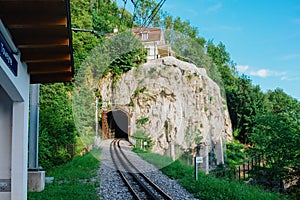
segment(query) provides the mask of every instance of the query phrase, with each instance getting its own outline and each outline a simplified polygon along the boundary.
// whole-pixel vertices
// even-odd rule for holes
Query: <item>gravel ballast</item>
[[[110,142],[113,140],[106,140],[101,143],[102,152],[101,155],[101,166],[99,170],[100,180],[100,189],[99,194],[101,199],[116,199],[129,200],[133,198],[123,181],[115,169],[111,158],[110,151]],[[135,153],[131,151],[130,144],[126,141],[122,141],[121,146],[126,155],[128,156],[129,160],[148,176],[151,180],[175,200],[188,200],[195,199],[192,195],[185,190],[176,180],[172,180],[155,167],[142,159]]]

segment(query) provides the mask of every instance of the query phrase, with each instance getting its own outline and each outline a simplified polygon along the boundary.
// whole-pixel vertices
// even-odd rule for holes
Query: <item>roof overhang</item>
[[[21,61],[26,63],[28,67],[28,72],[30,75],[30,83],[37,83],[66,82],[71,81],[74,73],[72,47],[72,39],[69,0],[0,0],[0,18],[12,37],[13,42],[20,51],[21,55]]]

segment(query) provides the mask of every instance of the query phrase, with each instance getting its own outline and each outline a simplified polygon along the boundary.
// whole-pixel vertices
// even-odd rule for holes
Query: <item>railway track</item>
[[[114,164],[117,171],[129,189],[134,198],[139,200],[146,199],[160,200],[163,199],[170,200],[172,198],[162,190],[146,176],[128,159],[121,147],[120,144],[121,139],[116,139],[111,142],[110,147],[110,153]]]

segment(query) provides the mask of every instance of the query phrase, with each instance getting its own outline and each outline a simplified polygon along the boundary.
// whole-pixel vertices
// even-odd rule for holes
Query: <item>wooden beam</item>
[[[67,24],[67,19],[66,17],[56,16],[47,16],[39,17],[38,19],[34,18],[31,15],[30,17],[26,16],[20,18],[20,16],[16,15],[18,16],[13,16],[9,18],[8,17],[4,18],[5,23],[8,28],[11,29],[30,28],[40,27],[41,28],[49,26],[66,26]]]
[[[32,74],[30,75],[35,75],[39,74],[44,75],[42,74],[47,74],[64,73],[71,73],[72,71],[72,67],[70,66],[64,66],[56,65],[49,67],[43,67],[45,66],[37,67],[31,67],[29,64],[28,69],[28,73]]]
[[[46,83],[63,82],[71,82],[72,80],[72,74],[70,73],[67,73],[63,74],[54,74],[36,75],[31,75],[30,79],[30,83],[32,84],[37,83]]]
[[[36,63],[47,62],[56,61],[54,62],[61,61],[70,61],[71,59],[71,57],[68,53],[68,55],[52,56],[36,57],[29,55],[30,56],[23,58],[25,57],[21,57],[22,62],[31,63]]]
[[[49,73],[58,72],[70,72],[72,71],[71,62],[69,61],[62,61],[56,62],[52,61],[54,62],[49,62],[33,63],[27,64],[28,66],[28,73],[32,74],[43,73],[47,73],[47,70]]]
[[[54,43],[58,44],[61,43],[68,42],[69,37],[68,34],[68,30],[66,26],[47,26],[49,27],[39,28],[26,28],[18,29],[20,28],[14,29],[9,29],[14,39],[14,42],[18,45],[29,45],[35,44],[33,45],[42,44],[50,44]]]

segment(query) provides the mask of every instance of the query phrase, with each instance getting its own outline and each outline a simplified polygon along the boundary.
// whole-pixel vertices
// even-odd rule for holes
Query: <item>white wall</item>
[[[5,179],[10,176],[11,182],[11,193],[0,192],[0,200],[7,200],[11,199],[16,200],[27,200],[27,168],[28,146],[28,123],[29,101],[29,84],[30,78],[27,72],[27,65],[20,62],[20,56],[15,56],[18,62],[18,75],[15,76],[0,57],[0,91],[0,107],[7,106],[5,109],[0,110],[0,138],[1,144],[0,153],[0,167],[2,167],[0,175],[0,179]],[[3,164],[3,161],[11,163],[9,164]],[[1,146],[3,142],[5,145]]]
[[[0,166],[0,179],[11,179],[11,154],[12,148],[11,150],[12,136],[12,125],[11,127],[12,121],[12,101],[0,85],[0,159],[1,157]],[[10,198],[10,193],[6,192],[2,192],[1,194],[0,192],[0,199],[9,198]]]

